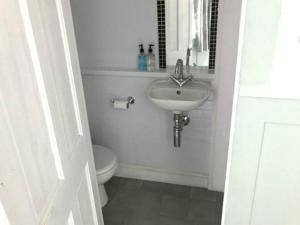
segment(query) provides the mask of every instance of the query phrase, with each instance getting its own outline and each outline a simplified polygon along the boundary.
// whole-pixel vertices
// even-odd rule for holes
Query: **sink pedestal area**
[[[206,101],[210,94],[210,86],[207,84],[198,80],[191,80],[187,82],[182,86],[180,86],[171,79],[160,79],[162,80],[157,80],[152,83],[147,91],[147,95],[150,101],[155,105],[163,109],[172,111],[174,115],[174,147],[180,147],[181,143],[181,133],[184,126],[188,125],[189,121],[187,114],[188,111],[198,108],[202,103]]]
[[[174,146],[176,147],[180,147],[181,145],[181,133],[183,129],[183,126],[187,126],[188,125],[190,120],[188,116],[183,113],[179,113],[181,114],[174,114],[174,126],[173,130],[174,138]]]

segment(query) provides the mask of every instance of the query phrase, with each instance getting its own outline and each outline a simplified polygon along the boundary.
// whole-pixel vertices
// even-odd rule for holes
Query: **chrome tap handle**
[[[190,68],[189,61],[191,54],[191,52],[192,48],[187,48],[186,61],[186,72],[188,76],[190,73]]]
[[[170,79],[174,82],[179,86],[180,86],[180,82],[175,76],[171,75],[170,78]]]
[[[175,70],[175,74],[179,76],[178,77],[179,79],[183,79],[183,61],[182,59],[178,59],[176,63]]]

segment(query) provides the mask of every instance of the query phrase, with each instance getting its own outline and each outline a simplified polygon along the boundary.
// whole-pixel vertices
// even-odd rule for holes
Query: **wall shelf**
[[[102,67],[92,67],[88,68],[81,68],[82,75],[87,76],[113,76],[128,77],[149,78],[166,78],[169,76],[168,69],[166,70],[157,70],[152,72],[144,71],[140,71],[136,69],[122,68]],[[214,75],[208,72],[210,71],[204,69],[199,71],[198,71],[196,75],[194,75],[195,78],[200,79],[208,80],[212,80],[214,79]],[[170,71],[173,71],[172,67]]]

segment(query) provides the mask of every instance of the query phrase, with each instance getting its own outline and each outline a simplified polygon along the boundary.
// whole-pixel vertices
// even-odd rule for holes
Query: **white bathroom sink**
[[[179,113],[189,111],[197,108],[209,97],[210,93],[210,88],[207,84],[200,81],[194,80],[186,84],[182,87],[180,87],[171,80],[169,78],[168,80],[164,79],[165,80],[157,80],[152,83],[148,89],[147,93],[149,100],[159,107],[166,110],[170,110],[174,113]]]

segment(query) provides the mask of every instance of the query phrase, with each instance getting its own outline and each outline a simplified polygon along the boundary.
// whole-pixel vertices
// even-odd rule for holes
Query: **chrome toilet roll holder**
[[[134,104],[135,102],[135,98],[133,96],[129,96],[129,98],[128,96],[126,100],[127,102],[127,107],[128,109],[130,104]],[[123,99],[115,98],[114,98],[110,101],[113,103],[116,101],[123,101]]]

